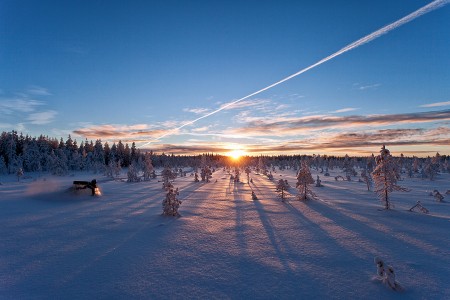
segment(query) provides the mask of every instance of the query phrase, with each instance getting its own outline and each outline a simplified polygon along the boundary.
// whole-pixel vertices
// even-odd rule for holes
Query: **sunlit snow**
[[[450,174],[443,173],[434,181],[407,178],[402,182],[411,192],[392,194],[393,210],[385,211],[374,193],[367,190],[366,184],[356,181],[336,181],[333,176],[325,177],[320,174],[323,187],[311,187],[318,198],[304,202],[296,200],[297,191],[292,186],[288,191],[288,199],[282,203],[275,190],[276,183],[281,177],[295,187],[295,172],[291,170],[277,171],[272,182],[263,175],[250,173],[253,183],[232,182],[226,172],[221,169],[214,172],[210,183],[195,182],[192,176],[177,178],[173,184],[180,189],[180,217],[162,217],[162,202],[166,194],[157,178],[146,182],[128,183],[125,178],[113,180],[97,175],[97,181],[102,191],[102,196],[91,196],[89,192],[74,192],[71,188],[73,180],[93,180],[93,174],[79,173],[64,177],[32,174],[18,182],[16,177],[2,176],[0,188],[0,299],[120,298],[125,299],[210,298],[231,299],[450,299],[450,255],[450,206],[448,202],[439,203],[428,194],[437,188],[443,195],[449,187]],[[379,257],[394,267],[398,280],[404,288],[404,292],[394,292],[375,279],[376,271],[373,257]],[[429,214],[408,211],[419,199],[428,210]],[[251,190],[257,195],[258,200],[252,200]]]

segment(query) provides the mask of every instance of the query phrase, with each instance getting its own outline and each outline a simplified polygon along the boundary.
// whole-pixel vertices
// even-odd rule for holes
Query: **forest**
[[[152,166],[156,168],[167,167],[177,168],[184,167],[191,167],[196,168],[208,165],[215,167],[234,166],[244,167],[249,166],[257,166],[261,169],[266,168],[292,169],[297,170],[303,161],[307,161],[310,167],[326,174],[328,169],[341,168],[347,178],[356,175],[355,169],[361,169],[370,174],[376,164],[374,155],[363,157],[350,157],[346,155],[342,157],[322,155],[306,155],[246,156],[236,161],[225,155],[209,153],[194,155],[178,155],[161,153],[159,154],[149,150],[138,149],[134,142],[130,145],[121,141],[115,142],[111,145],[98,139],[94,142],[86,140],[79,143],[69,135],[66,141],[62,138],[58,139],[42,135],[38,137],[31,137],[15,131],[1,133],[0,139],[0,174],[13,174],[19,171],[26,172],[49,172],[54,175],[64,175],[74,171],[84,171],[96,173],[112,173],[111,169],[128,168],[132,163],[138,172],[144,168],[145,160],[151,160]],[[432,157],[407,157],[403,155],[396,157],[399,168],[410,177],[419,177],[433,179],[438,172],[450,172],[449,156],[437,154]],[[379,149],[374,149],[374,153],[378,153]]]

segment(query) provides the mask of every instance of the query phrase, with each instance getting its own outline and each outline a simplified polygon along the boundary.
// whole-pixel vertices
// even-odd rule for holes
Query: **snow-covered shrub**
[[[394,191],[408,191],[407,189],[397,185],[397,182],[400,177],[399,170],[396,164],[396,162],[391,155],[389,150],[385,148],[384,144],[380,151],[380,155],[376,156],[376,166],[372,174],[374,180],[375,186],[375,191],[384,205],[385,209],[391,209],[391,203],[389,198],[389,194]]]
[[[321,181],[318,174],[317,176],[316,182],[315,186],[318,187],[323,187],[322,183],[321,185]]]
[[[178,188],[174,190],[172,187],[171,189],[169,189],[165,199],[164,199],[162,203],[163,211],[163,215],[172,216],[177,216],[181,215],[178,212],[179,206],[183,202],[176,197],[179,195]]]
[[[429,213],[429,210],[424,207],[421,203],[422,202],[418,201],[417,202],[414,206],[409,209],[409,211],[418,211],[424,213]]]
[[[438,190],[434,190],[433,193],[433,195],[437,202],[442,202],[444,198],[444,197]]]
[[[315,196],[314,194],[309,187],[309,185],[314,183],[314,180],[311,174],[309,166],[304,162],[303,162],[297,176],[297,180],[296,187],[298,190],[298,196],[299,200],[305,200],[309,198],[309,197],[314,198]]]

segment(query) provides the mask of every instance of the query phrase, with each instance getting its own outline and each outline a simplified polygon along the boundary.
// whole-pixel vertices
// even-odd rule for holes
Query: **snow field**
[[[235,183],[220,169],[214,173],[210,183],[194,183],[194,177],[178,177],[173,184],[180,189],[180,218],[161,216],[165,191],[157,180],[135,183],[97,177],[103,195],[99,197],[90,196],[90,191],[74,193],[69,190],[73,180],[92,180],[93,174],[76,173],[74,177],[49,177],[31,178],[16,182],[14,177],[0,179],[0,235],[2,243],[0,250],[0,298],[11,299],[86,298],[165,299],[169,298],[262,299],[297,299],[301,298],[328,299],[446,299],[450,298],[450,242],[448,236],[450,225],[450,203],[438,203],[427,193],[437,188],[443,195],[449,187],[450,174],[441,174],[436,180],[406,179],[398,183],[412,190],[407,193],[393,192],[392,197],[393,210],[385,211],[374,193],[367,191],[366,185],[356,181],[335,181],[333,172],[329,178],[319,175],[324,187],[311,187],[319,199],[302,202],[296,201],[295,174],[292,170],[277,171],[272,182],[264,176],[251,173],[253,183]],[[377,270],[372,260],[376,255],[392,266],[405,291],[397,294],[373,279]],[[275,191],[276,180],[287,179],[291,186],[288,199],[284,204]],[[428,215],[406,211],[418,200],[431,211]],[[251,200],[251,190],[255,190],[258,200]]]

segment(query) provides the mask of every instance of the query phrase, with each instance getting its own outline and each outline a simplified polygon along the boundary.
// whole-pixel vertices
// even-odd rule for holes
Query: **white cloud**
[[[35,111],[37,107],[44,104],[43,102],[37,100],[27,99],[8,99],[6,100],[0,101],[0,113],[7,114],[11,114],[15,112],[29,113]]]
[[[331,112],[332,113],[341,113],[353,111],[358,110],[358,108],[342,108],[344,109],[339,109],[335,111]]]
[[[31,124],[40,125],[47,124],[53,121],[53,120],[57,114],[57,112],[52,110],[47,110],[49,111],[38,112],[29,114],[28,118],[27,119]]]
[[[27,93],[32,95],[45,96],[51,95],[47,88],[42,87],[34,85],[28,88]]]
[[[375,84],[367,85],[353,84],[353,86],[360,90],[372,89],[376,89],[378,87],[382,85],[378,83]]]
[[[197,114],[201,114],[208,113],[210,110],[206,108],[184,108],[183,111],[188,112],[194,113]]]
[[[437,107],[446,106],[450,106],[450,101],[446,101],[448,102],[440,102],[432,103],[428,104],[420,105],[420,107]]]
[[[202,132],[206,132],[211,129],[212,126],[203,126],[205,127],[200,127],[192,129],[192,132],[196,132],[198,133]]]
[[[264,110],[265,106],[271,102],[269,99],[249,99],[230,105],[229,104],[231,103],[226,103],[221,105],[220,110],[243,109],[242,108],[252,107],[253,110],[257,109],[260,110]]]

